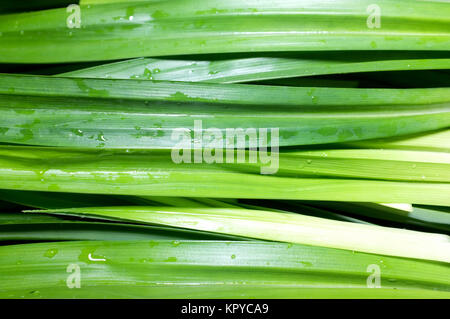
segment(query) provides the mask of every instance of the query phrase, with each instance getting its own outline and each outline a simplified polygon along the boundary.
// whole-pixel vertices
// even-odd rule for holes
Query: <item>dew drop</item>
[[[56,249],[49,249],[44,253],[44,257],[51,258],[53,258],[58,252],[58,250]]]
[[[80,136],[80,137],[84,135],[83,131],[79,129],[75,129],[71,131],[75,134],[75,135]]]
[[[174,241],[173,240],[172,245],[176,247],[180,245],[180,241]]]
[[[395,282],[398,280],[393,278],[388,278],[388,281],[391,282]]]

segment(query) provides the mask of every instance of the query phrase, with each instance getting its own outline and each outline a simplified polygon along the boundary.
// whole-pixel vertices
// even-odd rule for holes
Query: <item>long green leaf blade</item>
[[[313,245],[387,255],[411,258],[450,262],[450,237],[445,235],[413,231],[347,222],[338,221],[297,214],[235,208],[190,208],[168,207],[113,207],[83,208],[37,211],[41,212],[81,216],[102,217],[123,220],[131,220],[146,223],[186,228],[261,239]]]
[[[58,76],[89,78],[135,79],[181,81],[220,83],[238,83],[274,79],[320,75],[354,73],[358,72],[412,70],[443,69],[450,69],[450,59],[413,59],[401,59],[401,54],[397,59],[391,54],[384,52],[384,59],[370,52],[365,52],[361,58],[352,54],[337,52],[332,52],[325,55],[315,51],[314,54],[304,55],[297,54],[299,58],[264,57],[232,59],[212,61],[159,59],[145,58],[116,62],[64,73]]]
[[[76,79],[36,76],[0,75],[0,142],[58,146],[122,148],[168,148],[176,146],[180,142],[171,136],[176,129],[196,130],[203,134],[208,128],[218,128],[223,136],[222,145],[226,145],[224,138],[227,128],[258,129],[279,128],[279,146],[344,142],[409,134],[450,127],[450,88],[398,90],[392,89],[304,88],[234,84],[223,84],[97,79]],[[202,127],[196,128],[194,120],[201,120]]]
[[[18,220],[17,216],[10,214],[0,213],[0,243],[5,242],[38,241],[42,242],[55,241],[79,241],[94,240],[98,241],[127,240],[133,241],[138,240],[244,240],[248,240],[247,238],[235,236],[229,236],[221,234],[167,227],[143,225],[136,225],[121,223],[92,222],[73,220],[42,220],[24,219]],[[7,223],[2,223],[4,218],[8,218]]]
[[[285,175],[281,166],[280,175],[261,175],[259,170],[251,166],[239,164],[208,164],[204,163],[176,164],[170,159],[170,151],[165,150],[141,151],[117,150],[101,151],[9,146],[0,146],[0,170],[1,188],[15,190],[29,190],[40,191],[147,196],[234,198],[259,198],[317,200],[354,201],[389,203],[411,203],[435,205],[450,205],[448,194],[450,190],[450,183],[419,181],[410,182],[326,177]],[[302,163],[307,166],[308,159],[304,159]]]
[[[248,0],[169,0],[169,1],[130,3],[116,3],[101,5],[81,6],[81,28],[69,28],[67,21],[69,14],[66,8],[8,15],[3,15],[0,20],[0,62],[17,63],[44,63],[106,60],[147,56],[190,54],[261,51],[350,50],[448,50],[450,46],[450,5],[441,1],[378,0],[377,9],[382,11],[382,22],[378,27],[370,20],[373,13],[373,1],[369,0],[339,0],[332,3],[316,1]]]
[[[140,241],[136,242],[76,242],[33,244],[0,247],[0,296],[4,298],[207,298],[213,295],[217,298],[322,298],[328,297],[353,298],[449,298],[449,268],[445,264],[359,253],[319,247],[276,243],[269,243],[168,241]],[[381,289],[366,288],[370,273],[369,265],[381,269]],[[67,271],[70,264],[72,273],[76,267],[80,273],[79,289],[69,289],[77,283]]]

